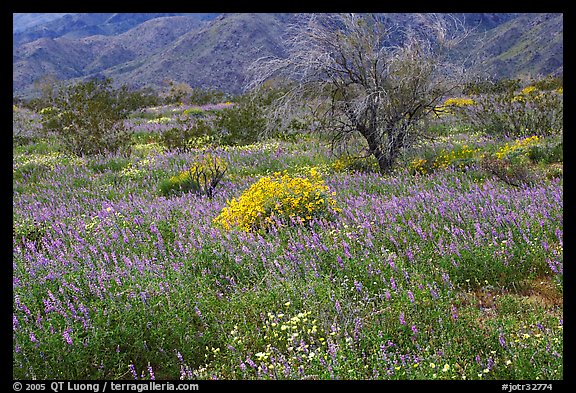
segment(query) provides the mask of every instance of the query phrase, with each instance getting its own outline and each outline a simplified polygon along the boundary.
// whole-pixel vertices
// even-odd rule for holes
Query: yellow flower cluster
[[[449,151],[443,150],[436,156],[434,160],[429,162],[427,159],[421,158],[417,158],[410,162],[408,169],[414,174],[416,173],[425,174],[436,169],[444,169],[449,167],[453,167],[459,169],[463,169],[475,160],[479,156],[480,148],[473,149],[467,145],[462,145],[464,146]]]
[[[471,148],[467,145],[463,145],[460,149],[456,149],[449,151],[443,151],[436,157],[434,162],[433,167],[439,169],[446,168],[452,166],[462,169],[473,159],[481,149],[480,148],[474,149]]]
[[[527,86],[521,90],[521,94],[524,95],[528,95],[537,90],[535,86]]]
[[[201,160],[196,162],[188,169],[182,171],[178,174],[170,177],[170,183],[175,184],[182,184],[198,180],[210,181],[214,177],[226,171],[227,166],[221,158],[207,153]]]
[[[532,85],[526,87],[521,90],[519,94],[514,96],[512,100],[512,102],[526,102],[538,100],[542,98],[543,97],[543,93],[538,91],[537,87]]]
[[[313,168],[309,172],[308,177],[292,177],[285,172],[281,174],[277,172],[270,176],[264,177],[254,184],[237,199],[232,199],[219,215],[214,219],[214,223],[227,230],[238,227],[246,231],[250,231],[268,227],[277,220],[286,223],[295,220],[301,223],[309,222],[313,217],[321,217],[328,212],[329,207],[335,209],[336,201],[329,196],[335,194],[330,192],[317,170]]]
[[[191,165],[188,169],[181,171],[177,174],[161,181],[159,185],[160,193],[165,196],[191,191],[200,195],[206,195],[211,198],[215,188],[222,178],[227,168],[227,166],[221,158],[207,153]]]
[[[336,172],[352,171],[366,166],[370,164],[368,164],[360,158],[350,156],[344,155],[337,158],[331,165],[332,170]]]
[[[539,144],[540,140],[538,136],[532,136],[521,140],[517,140],[511,145],[507,143],[498,151],[495,154],[498,159],[503,159],[509,157],[513,155],[526,154],[529,148],[533,146]]]
[[[467,106],[474,105],[475,101],[471,98],[459,97],[457,98],[449,98],[441,105],[436,107],[435,109],[437,113],[447,114],[451,112],[451,108],[458,107],[463,107]]]
[[[49,115],[56,111],[54,107],[44,107],[46,108],[42,108],[39,112],[40,115]]]
[[[352,161],[349,157],[345,156],[344,156],[337,158],[332,165],[332,169],[337,172],[341,172],[347,169],[350,165]]]
[[[132,152],[137,156],[141,157],[154,156],[163,153],[166,149],[164,146],[156,142],[146,143],[136,144],[132,146]]]
[[[127,166],[122,169],[119,173],[120,176],[133,179],[137,179],[142,177],[148,172],[150,167],[155,161],[154,155],[140,160],[135,163],[129,162]]]
[[[470,98],[460,97],[458,98],[449,98],[445,101],[443,105],[446,106],[459,106],[457,107],[472,105],[474,104],[474,100]]]
[[[422,158],[415,158],[409,165],[409,170],[414,174],[416,173],[425,174],[427,173],[426,164],[427,164],[427,160]]]

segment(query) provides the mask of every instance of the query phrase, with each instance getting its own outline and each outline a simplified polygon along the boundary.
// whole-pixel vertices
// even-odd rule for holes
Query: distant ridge
[[[237,13],[233,14],[70,14],[66,15],[30,14],[14,14],[13,66],[13,93],[25,97],[35,93],[34,82],[46,75],[72,82],[96,76],[110,77],[118,84],[124,83],[137,87],[160,87],[167,80],[186,83],[193,87],[212,88],[233,93],[241,92],[246,81],[245,69],[255,58],[266,55],[286,56],[282,38],[289,26],[302,18],[304,14]],[[483,62],[473,63],[471,67],[483,70],[497,78],[522,77],[563,73],[563,14],[530,13],[456,14],[452,16],[465,20],[466,25],[475,29],[469,41],[459,49],[461,56],[478,48],[478,43],[482,44]],[[407,25],[417,23],[415,14],[386,14],[392,22]]]

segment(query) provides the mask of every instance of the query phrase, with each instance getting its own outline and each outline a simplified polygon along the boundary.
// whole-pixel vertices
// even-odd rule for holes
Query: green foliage
[[[561,77],[548,76],[539,80],[534,81],[530,84],[536,87],[536,89],[543,91],[546,90],[555,90],[563,88],[563,78]]]
[[[267,121],[265,116],[266,110],[273,101],[280,93],[276,90],[263,90],[261,91],[247,94],[238,98],[236,104],[215,113],[214,128],[219,140],[221,144],[228,145],[246,145],[254,143],[263,137],[267,127]]]
[[[527,154],[530,159],[535,162],[539,162],[547,164],[563,162],[563,145],[562,141],[558,142],[547,142],[540,144],[532,146],[528,150]]]
[[[204,117],[204,112],[201,108],[193,107],[183,111],[183,114],[190,117]]]
[[[186,170],[180,172],[178,175],[172,176],[168,179],[163,179],[159,184],[159,193],[164,196],[178,195],[184,193],[191,192],[198,195],[205,195],[212,199],[216,187],[222,179],[227,169],[226,165],[222,159],[207,153]]]
[[[131,95],[125,87],[118,89],[112,88],[112,80],[93,80],[70,86],[61,91],[54,99],[51,108],[41,113],[44,129],[61,137],[64,148],[79,156],[101,154],[107,152],[115,152],[128,153],[131,145],[131,131],[124,125],[123,120],[127,118],[128,114],[145,101],[142,97]]]
[[[191,123],[184,119],[179,119],[176,121],[180,124],[161,133],[161,143],[169,150],[175,150],[186,151],[196,147],[199,139],[214,136],[214,131],[208,120],[198,119]]]
[[[227,95],[223,92],[217,90],[209,89],[193,88],[190,92],[188,98],[189,102],[197,105],[214,104],[225,101],[227,99]]]
[[[130,159],[126,157],[115,157],[102,161],[90,161],[87,166],[94,171],[100,173],[107,171],[118,172],[130,165]]]
[[[463,93],[467,95],[495,94],[500,93],[504,93],[508,91],[514,91],[519,89],[521,85],[521,81],[518,79],[504,79],[500,80],[485,80],[472,83],[467,83],[463,89]]]

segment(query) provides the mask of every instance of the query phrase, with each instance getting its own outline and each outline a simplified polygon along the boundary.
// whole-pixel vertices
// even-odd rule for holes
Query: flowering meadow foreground
[[[191,193],[164,195],[158,192],[158,183],[187,169],[204,151],[195,149],[185,152],[167,151],[155,142],[135,145],[130,156],[108,155],[84,158],[57,152],[44,142],[14,148],[13,175],[13,379],[518,379],[563,380],[563,176],[551,170],[522,186],[511,185],[471,165],[464,168],[441,164],[433,171],[422,170],[422,161],[388,175],[350,170],[312,137],[297,142],[272,141],[241,147],[215,147],[209,151],[228,167],[212,198]],[[270,188],[303,189],[303,198],[312,195],[290,220],[275,219],[303,202],[278,193],[266,212],[275,214],[257,231],[254,222],[234,222],[235,209],[247,209]],[[483,150],[483,145],[472,138],[457,153]],[[323,206],[323,215],[313,215],[315,206]],[[240,198],[252,185],[260,183],[244,198]],[[499,151],[515,150],[512,142]]]

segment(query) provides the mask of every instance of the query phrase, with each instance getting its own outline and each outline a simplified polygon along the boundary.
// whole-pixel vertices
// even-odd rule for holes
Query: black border
[[[438,1],[424,3],[401,1],[390,2],[374,1],[356,1],[349,3],[336,2],[328,4],[305,2],[189,2],[166,0],[159,2],[123,2],[85,1],[72,3],[64,1],[26,1],[3,3],[2,8],[4,36],[7,37],[9,28],[12,24],[10,19],[13,12],[139,12],[317,12],[500,12],[557,12],[569,15],[568,11],[570,2],[549,1],[536,3],[503,1],[457,2]],[[191,381],[198,384],[201,392],[224,389],[228,390],[245,388],[251,391],[269,391],[276,388],[301,389],[336,389],[334,388],[377,390],[391,388],[393,392],[398,389],[413,389],[426,391],[430,389],[460,392],[470,389],[480,388],[487,392],[501,392],[503,384],[552,383],[553,392],[566,391],[568,386],[575,385],[571,354],[572,334],[574,329],[570,312],[565,307],[564,320],[566,325],[564,343],[564,380],[556,381],[420,381],[413,380],[399,381],[353,381],[349,380],[317,381],[312,380],[300,381]],[[566,73],[565,77],[565,102],[570,103],[576,87],[572,82],[571,73]],[[569,241],[564,254],[569,262],[564,265],[569,282],[572,277],[571,245]],[[565,182],[572,177],[570,168],[572,157],[568,155],[564,164],[568,171],[564,171]],[[565,299],[572,299],[572,285],[565,281],[564,287]],[[6,359],[11,358],[12,350],[11,340],[4,340]],[[11,331],[10,320],[11,314],[7,306],[5,321],[5,331]],[[5,169],[4,173],[8,173],[10,154],[1,155]],[[12,204],[12,194],[6,193],[4,206],[8,209]],[[51,381],[19,381],[23,383],[44,383],[48,392]],[[564,208],[565,216],[570,217],[572,206],[569,202]],[[12,288],[9,275],[5,274],[6,285],[1,288]],[[3,372],[7,373],[5,380],[13,379],[7,367],[2,367]],[[3,106],[7,120],[10,103],[5,102]],[[77,382],[99,383],[101,392],[104,381],[86,381]],[[564,62],[569,67],[571,61],[569,56]],[[10,253],[11,247],[5,247],[5,253]],[[570,138],[573,132],[571,127],[567,134]],[[565,149],[572,146],[569,139]],[[121,381],[126,384],[139,382]],[[11,255],[4,260],[11,261]],[[8,232],[7,225],[2,227]],[[172,383],[179,384],[175,379]]]

